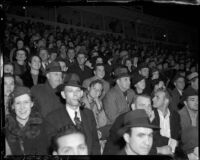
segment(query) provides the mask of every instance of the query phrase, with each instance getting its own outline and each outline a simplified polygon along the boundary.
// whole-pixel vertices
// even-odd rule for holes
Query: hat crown
[[[54,62],[56,61],[52,62],[47,66],[46,70],[47,74],[49,72],[61,72],[61,68],[59,62]]]
[[[23,86],[19,86],[15,88],[12,94],[13,94],[13,98],[19,97],[20,96],[26,94],[30,95],[31,93],[29,88]]]
[[[189,74],[187,77],[189,81],[197,77],[198,77],[198,73],[196,72],[192,72],[194,73]]]
[[[125,126],[126,125],[135,124],[141,122],[145,122],[146,124],[150,124],[150,122],[148,116],[145,111],[146,110],[141,109],[137,109],[135,110],[130,112],[126,114],[124,121]]]
[[[130,75],[129,76],[128,71],[126,67],[119,67],[114,70],[114,75],[116,79],[118,79],[124,77],[129,77]]]

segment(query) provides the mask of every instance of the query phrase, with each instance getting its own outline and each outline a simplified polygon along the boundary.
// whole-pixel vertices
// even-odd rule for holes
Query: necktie
[[[81,129],[81,123],[80,119],[77,115],[77,111],[75,111],[75,115],[74,120],[77,128],[80,129]]]

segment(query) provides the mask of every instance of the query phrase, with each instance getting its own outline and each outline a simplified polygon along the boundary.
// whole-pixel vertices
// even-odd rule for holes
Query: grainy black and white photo
[[[199,43],[199,1],[159,2],[125,3],[120,1],[112,3],[100,3],[92,1],[71,4],[60,1],[55,5],[49,1],[48,5],[35,4],[29,0],[23,2],[19,2],[3,1],[1,5],[1,27],[3,40],[1,44],[0,54],[1,78],[1,124],[4,148],[2,152],[5,159],[11,156],[50,156],[54,157],[73,155],[128,155],[147,156],[152,156],[154,160],[164,155],[173,160],[199,160],[198,128],[199,124],[198,85],[198,55],[200,50]]]

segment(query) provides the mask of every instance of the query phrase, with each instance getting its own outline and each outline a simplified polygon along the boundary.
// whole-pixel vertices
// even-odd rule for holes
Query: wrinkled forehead
[[[72,86],[65,86],[64,90],[65,88],[65,91],[81,91],[81,88],[80,87]]]
[[[140,126],[142,127],[132,127],[131,130],[134,135],[138,135],[139,134],[144,135],[148,135],[153,133],[153,129],[151,128],[144,127]]]

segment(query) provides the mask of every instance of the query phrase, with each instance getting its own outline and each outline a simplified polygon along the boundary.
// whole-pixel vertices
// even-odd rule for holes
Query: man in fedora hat
[[[62,106],[58,96],[56,95],[57,89],[56,89],[58,85],[60,85],[62,82],[62,73],[61,68],[58,62],[53,62],[47,66],[46,71],[46,75],[47,81],[43,84],[39,84],[35,86],[32,87],[31,90],[33,96],[36,102],[35,102],[39,108],[39,110],[43,117],[44,117],[49,113],[54,110]]]
[[[108,136],[106,145],[105,146],[103,154],[106,155],[114,155],[116,154],[124,147],[125,143],[125,142],[122,136],[118,135],[117,132],[123,125],[123,121],[126,114],[127,113],[132,111],[128,111],[128,112],[121,114],[117,117],[112,126],[109,132],[109,136]],[[151,104],[151,100],[150,96],[148,96],[143,94],[141,95],[137,95],[135,98],[134,102],[131,106],[131,108],[132,110],[139,109],[145,109],[145,110],[149,117],[150,121],[152,121],[154,117],[152,110]]]
[[[115,70],[116,81],[116,85],[108,91],[108,92],[103,99],[103,103],[105,110],[106,115],[107,115],[109,125],[110,124],[112,124],[119,115],[128,111],[130,111],[130,106],[133,102],[135,96],[135,92],[131,89],[130,88],[130,84],[131,84],[130,80],[130,76],[128,74],[127,68],[119,67]]]
[[[64,82],[61,86],[61,93],[62,97],[66,100],[65,104],[66,105],[53,111],[47,115],[46,120],[48,122],[48,126],[46,127],[48,135],[49,135],[49,139],[51,139],[53,134],[55,133],[55,131],[66,126],[67,125],[74,125],[79,129],[83,131],[86,136],[86,141],[88,148],[88,153],[89,155],[93,155],[100,154],[100,147],[97,132],[96,123],[94,115],[92,111],[84,107],[83,106],[80,102],[81,99],[83,95],[83,90],[84,88],[76,81],[71,80],[67,82]]]
[[[190,126],[194,126],[194,127],[198,126],[198,95],[196,91],[191,88],[187,88],[184,92],[183,96],[181,100],[184,104],[184,106],[179,112],[180,117],[181,121],[181,125],[182,129],[186,128]]]
[[[126,143],[125,147],[119,152],[119,155],[148,155],[151,149],[153,142],[153,130],[155,129],[159,129],[159,127],[151,124],[148,116],[145,111],[146,110],[141,109],[137,109],[133,111],[126,113],[126,115],[124,117],[124,125],[120,130],[119,128],[118,134],[123,136],[124,139]]]

